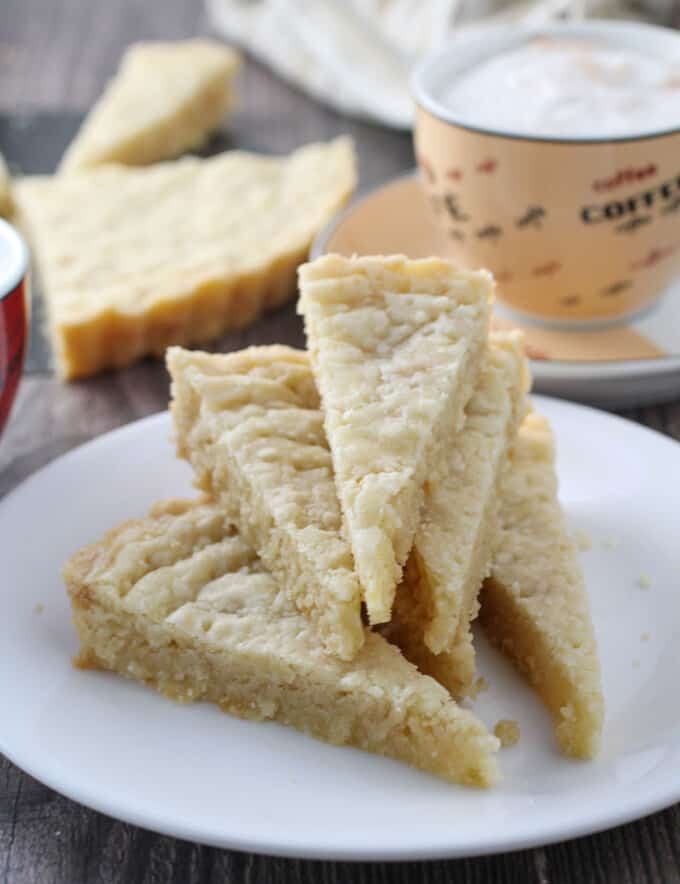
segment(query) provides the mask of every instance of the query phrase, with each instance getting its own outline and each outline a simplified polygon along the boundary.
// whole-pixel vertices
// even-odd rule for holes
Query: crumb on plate
[[[484,676],[479,676],[474,682],[470,688],[468,692],[468,696],[470,699],[474,699],[481,693],[489,689],[489,685]]]
[[[501,719],[495,724],[494,733],[499,740],[503,748],[511,747],[517,744],[520,738],[520,729],[517,721],[509,719]]]

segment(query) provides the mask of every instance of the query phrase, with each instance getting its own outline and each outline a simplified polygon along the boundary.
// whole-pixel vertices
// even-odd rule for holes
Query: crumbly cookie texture
[[[604,705],[597,648],[577,550],[567,530],[557,495],[553,437],[548,422],[542,417],[532,413],[525,419],[501,480],[500,524],[491,575],[482,589],[480,619],[485,632],[534,687],[554,717],[556,734],[561,749],[567,755],[586,759],[595,756],[599,745],[604,713]]]
[[[355,160],[351,139],[341,138],[329,143],[305,146],[284,159],[231,151],[206,159],[189,158],[139,169],[111,165],[73,175],[24,178],[14,189],[21,219],[35,250],[46,300],[49,328],[60,376],[69,379],[86,376],[107,368],[126,365],[146,354],[163,355],[170,344],[192,345],[214,339],[227,330],[245,326],[266,310],[284,302],[295,290],[295,269],[306,257],[314,236],[345,201],[355,185]]]
[[[233,103],[233,78],[239,66],[239,54],[216,41],[190,40],[177,42],[141,43],[130,47],[123,57],[119,71],[109,84],[64,155],[59,168],[61,172],[79,171],[106,163],[119,163],[127,165],[146,165],[174,158],[185,152],[200,147],[218,126]]]
[[[424,672],[439,678],[454,695],[463,696],[475,678],[474,657],[470,626],[479,609],[477,596],[491,568],[492,545],[495,534],[498,498],[498,479],[508,451],[524,413],[529,380],[521,335],[517,333],[499,333],[491,336],[491,345],[474,391],[465,411],[465,423],[446,452],[438,473],[428,481],[422,518],[395,602],[393,618],[387,629],[408,658]]]
[[[2,154],[0,154],[0,217],[9,218],[13,211],[12,188],[11,176],[9,170]]]
[[[488,274],[457,271],[451,263],[435,258],[412,261],[400,256],[352,258],[329,255],[299,268],[300,311],[304,316],[313,368],[323,403],[326,430],[333,458],[337,488],[371,624],[389,621],[394,595],[420,519],[425,481],[431,478],[442,451],[449,447],[462,423],[465,406],[472,393],[487,339],[492,281]]]
[[[517,721],[512,719],[501,719],[496,724],[494,728],[494,734],[499,740],[502,748],[511,748],[519,742],[521,735],[520,727]]]
[[[342,516],[334,482],[331,457],[324,431],[323,419],[307,353],[280,346],[250,348],[237,353],[215,355],[170,348],[167,359],[172,381],[172,409],[178,453],[194,466],[197,485],[234,508],[232,514],[242,534],[255,549],[286,594],[316,626],[327,651],[350,660],[364,643],[364,631],[361,619],[361,596],[350,547],[342,533]]]
[[[496,755],[499,743],[470,712],[457,706],[444,689],[405,660],[397,648],[370,631],[356,659],[348,664],[325,654],[312,625],[287,600],[248,544],[233,529],[223,507],[207,501],[173,501],[157,506],[148,518],[130,522],[109,533],[103,540],[78,552],[63,568],[80,642],[78,666],[108,669],[143,682],[179,701],[211,700],[227,712],[255,720],[277,720],[330,743],[353,746],[397,759],[454,782],[475,786],[492,786],[499,778]]]
[[[474,653],[470,625],[478,612],[478,596],[483,580],[490,572],[492,547],[495,534],[499,475],[525,409],[529,379],[521,333],[497,333],[492,336],[486,359],[473,394],[466,408],[464,425],[447,451],[438,476],[428,481],[423,515],[405,573],[405,578],[397,591],[393,619],[387,628],[407,657],[423,671],[439,679],[457,698],[469,692],[475,677]]]

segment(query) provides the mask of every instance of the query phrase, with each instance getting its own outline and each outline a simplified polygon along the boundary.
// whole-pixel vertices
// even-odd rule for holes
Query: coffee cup
[[[11,225],[0,219],[0,434],[5,425],[14,400],[23,368],[28,338],[29,306],[28,251],[22,238]]]
[[[488,267],[496,277],[499,303],[523,316],[549,324],[587,326],[626,318],[651,306],[680,269],[680,66],[680,35],[667,29],[630,22],[587,21],[536,28],[493,27],[473,39],[455,41],[429,57],[415,71],[412,84],[417,107],[414,135],[416,157],[440,235],[441,251],[467,267]],[[519,77],[505,107],[504,83],[493,84],[508,58],[524,63],[518,53],[524,46],[540,52],[563,51],[564,59],[549,58],[542,69],[569,63],[568,49],[583,68],[565,86],[566,101],[559,93],[565,67],[553,84],[553,117],[522,107],[522,90],[531,87]],[[607,94],[618,95],[616,77],[629,76],[640,53],[678,72],[678,81],[668,80],[667,116],[645,106],[624,93],[620,108],[606,109]],[[579,103],[579,92],[592,76],[603,79]],[[606,63],[611,46],[623,60],[621,70]],[[456,107],[456,84],[468,77],[460,106]],[[483,71],[481,65],[497,58],[500,63]],[[475,66],[480,75],[477,85],[469,77]],[[518,123],[513,128],[513,99]],[[637,91],[644,97],[648,82]],[[539,67],[536,89],[542,86]],[[598,101],[605,111],[597,115]]]

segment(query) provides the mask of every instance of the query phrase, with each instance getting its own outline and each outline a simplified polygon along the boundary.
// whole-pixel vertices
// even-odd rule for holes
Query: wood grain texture
[[[463,861],[401,864],[342,864],[281,860],[213,849],[154,834],[89,810],[47,789],[0,756],[0,884],[153,884],[170,881],[179,884],[393,884],[568,884],[672,884],[680,881],[680,812],[677,807],[603,834],[537,850]],[[134,39],[174,38],[207,33],[200,0],[0,0],[0,113],[12,114],[0,119],[0,145],[17,171],[51,171],[87,107],[114,71],[122,49]],[[0,442],[0,496],[55,457],[90,438],[166,407],[169,383],[163,364],[148,360],[123,371],[66,386],[50,376],[46,347],[37,333],[34,337],[29,364],[9,426]],[[410,137],[337,116],[271,77],[261,66],[248,61],[240,84],[241,106],[224,133],[222,145],[282,153],[302,143],[347,131],[354,136],[359,150],[362,188],[370,187],[413,165]],[[214,346],[222,350],[278,341],[301,347],[304,334],[299,320],[290,304],[245,331],[227,336]],[[680,404],[629,411],[627,416],[680,440]]]

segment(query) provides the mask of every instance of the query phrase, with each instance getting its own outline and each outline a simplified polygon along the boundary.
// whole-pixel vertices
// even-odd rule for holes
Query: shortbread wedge
[[[314,236],[351,194],[356,179],[352,141],[344,137],[329,143],[305,146],[284,159],[231,151],[207,160],[189,158],[140,169],[109,165],[75,175],[25,178],[14,189],[21,220],[35,250],[46,300],[50,334],[60,376],[71,380],[108,368],[126,365],[147,354],[163,355],[168,344],[192,345],[212,340],[227,330],[246,326],[264,311],[282,303],[295,292],[295,269],[306,257]]]
[[[103,668],[143,682],[179,701],[209,701],[242,718],[279,721],[333,744],[352,746],[392,757],[453,782],[474,786],[490,786],[498,781],[497,741],[470,712],[457,706],[444,689],[405,660],[399,650],[374,633],[367,632],[365,644],[353,662],[347,664],[325,654],[313,627],[287,600],[245,541],[234,532],[222,507],[211,502],[172,502],[157,507],[148,518],[128,523],[108,534],[102,541],[80,551],[63,568],[81,646],[76,664],[85,668]]]
[[[392,620],[386,629],[407,657],[423,671],[432,675],[446,674],[446,687],[457,696],[465,695],[475,674],[469,625],[478,612],[478,595],[484,579],[489,574],[495,534],[499,476],[525,410],[525,400],[529,376],[520,333],[492,334],[487,356],[472,397],[467,405],[465,422],[447,453],[443,474],[435,481],[429,481],[422,518],[405,572],[405,578],[397,592]],[[454,658],[460,665],[450,665]]]
[[[86,119],[78,134],[65,153],[59,168],[61,172],[79,171],[106,163],[119,163],[127,165],[146,165],[173,158],[201,146],[220,123],[233,102],[233,79],[239,65],[238,53],[216,42],[205,40],[190,40],[177,42],[141,43],[129,48],[123,57],[120,69]]]
[[[170,348],[167,359],[172,381],[172,409],[178,453],[193,465],[197,485],[234,508],[232,515],[245,539],[253,546],[290,599],[313,621],[327,650],[348,661],[362,646],[361,595],[350,548],[342,533],[342,519],[318,397],[307,353],[280,346],[256,347],[222,356]]]
[[[426,480],[431,478],[442,452],[452,445],[477,378],[487,338],[492,281],[488,274],[456,270],[451,263],[435,258],[412,261],[401,256],[350,258],[328,255],[300,268],[300,312],[304,315],[308,344],[325,414],[325,426],[332,454],[338,492],[371,624],[389,621],[394,595],[419,522]]]
[[[0,153],[0,217],[8,218],[11,214],[13,209],[11,177],[7,166],[3,156]]]
[[[529,414],[524,422],[502,480],[500,526],[491,577],[485,583],[481,597],[480,621],[484,631],[534,687],[554,717],[557,740],[565,755],[588,759],[597,753],[603,723],[604,705],[596,641],[577,550],[567,531],[557,494],[553,439],[548,422],[539,415]]]

